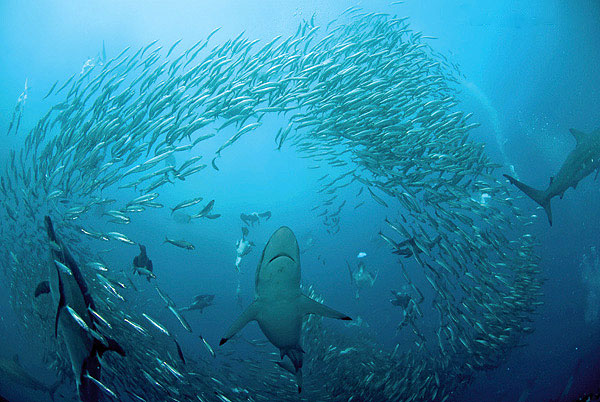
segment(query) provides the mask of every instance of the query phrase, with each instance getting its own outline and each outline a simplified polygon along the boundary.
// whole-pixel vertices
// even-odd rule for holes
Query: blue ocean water
[[[217,45],[243,34],[264,44],[278,35],[293,36],[300,22],[313,18],[323,27],[354,5],[366,11],[409,17],[410,28],[436,38],[427,42],[460,69],[460,80],[456,83],[461,109],[482,125],[470,132],[470,139],[486,143],[486,153],[506,173],[516,173],[520,180],[543,189],[576,144],[569,131],[570,127],[589,132],[600,128],[600,4],[596,1],[544,1],[520,2],[407,0],[399,5],[386,1],[224,2],[136,2],[4,1],[0,3],[0,124],[2,172],[10,162],[10,150],[22,148],[26,134],[60,97],[42,99],[56,80],[62,84],[73,74],[79,75],[86,60],[98,58],[104,45],[108,60],[127,48],[138,49],[158,39],[164,50],[181,38],[179,50],[188,48],[220,26],[213,39]],[[391,289],[400,289],[403,282],[397,259],[377,236],[386,217],[398,214],[393,207],[385,209],[370,200],[360,209],[345,208],[340,215],[339,233],[331,234],[312,208],[324,201],[318,178],[329,172],[333,178],[343,171],[303,157],[289,143],[276,152],[274,138],[283,121],[280,116],[266,117],[259,130],[239,139],[216,160],[218,171],[209,166],[215,151],[235,130],[212,138],[201,144],[207,168],[194,178],[158,190],[160,203],[170,207],[185,199],[202,196],[205,202],[214,199],[218,219],[181,224],[172,219],[168,208],[145,210],[125,226],[108,225],[98,213],[88,221],[98,231],[118,230],[147,247],[159,285],[178,306],[187,306],[196,294],[215,294],[215,303],[200,314],[188,314],[189,324],[216,349],[220,338],[242,310],[235,297],[239,280],[243,307],[253,300],[255,270],[266,241],[283,224],[293,229],[302,248],[302,280],[325,298],[327,304],[367,323],[368,331],[384,350],[407,342],[395,330],[403,314],[389,302]],[[553,203],[554,225],[549,227],[543,211],[529,199],[517,200],[518,207],[538,217],[524,229],[538,239],[544,304],[536,308],[530,325],[536,330],[524,336],[498,367],[477,373],[447,399],[454,401],[528,401],[573,400],[600,387],[600,338],[598,304],[600,267],[594,266],[592,247],[600,248],[600,193],[593,174]],[[13,300],[32,296],[12,293],[9,276],[4,276],[0,301],[0,355],[8,359],[17,352],[28,371],[49,385],[55,378],[41,358],[44,348],[14,308]],[[185,353],[195,357],[206,353],[196,334],[187,334],[168,311],[155,307],[152,283],[136,280],[142,296],[136,297],[137,311],[142,312],[146,302],[151,314],[177,333]],[[236,241],[242,237],[240,213],[271,211],[272,217],[250,228],[250,240],[257,246],[243,259],[240,275],[235,271]],[[106,264],[115,270],[128,269],[139,249],[110,243],[101,246]],[[357,266],[361,251],[369,271],[378,273],[373,286],[362,288],[357,299],[345,265]],[[4,135],[26,81],[28,90],[18,134]],[[0,392],[11,400],[40,400],[48,396],[14,387]],[[192,241],[195,251],[184,250],[164,243],[165,236]],[[140,194],[130,189],[108,195],[123,205]],[[357,186],[337,191],[338,197],[355,205]],[[257,325],[251,324],[242,333],[249,339],[265,339]],[[11,250],[27,247],[25,235],[21,244],[3,244],[4,264]],[[67,382],[60,390],[65,401],[75,396],[74,385]],[[348,330],[342,323],[332,321],[325,324],[341,332]],[[252,348],[237,344],[239,349],[252,353]],[[425,318],[424,325],[433,325],[433,318]],[[584,276],[585,264],[593,265]],[[186,160],[176,155],[178,165]],[[326,382],[334,379],[305,380]]]

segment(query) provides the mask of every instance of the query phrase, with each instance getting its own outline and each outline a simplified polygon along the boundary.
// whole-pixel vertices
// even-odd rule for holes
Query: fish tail
[[[538,204],[543,207],[547,215],[550,226],[552,226],[552,213],[551,208],[550,199],[545,191],[538,190],[531,187],[525,184],[509,175],[505,174],[503,175],[508,179],[510,183],[515,185],[519,189]]]

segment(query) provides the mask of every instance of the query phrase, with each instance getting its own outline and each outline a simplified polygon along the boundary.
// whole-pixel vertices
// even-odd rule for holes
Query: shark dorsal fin
[[[587,137],[587,136],[588,135],[583,132],[572,128],[569,130],[576,140],[578,145]]]

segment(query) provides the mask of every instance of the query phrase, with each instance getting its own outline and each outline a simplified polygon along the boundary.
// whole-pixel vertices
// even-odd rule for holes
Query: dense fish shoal
[[[23,148],[13,150],[0,178],[3,223],[0,233],[4,244],[12,245],[1,261],[10,285],[12,306],[46,351],[45,361],[59,376],[72,377],[63,343],[52,337],[54,320],[49,304],[31,298],[36,279],[47,275],[46,257],[51,247],[40,228],[44,215],[52,215],[57,231],[70,247],[97,302],[96,312],[107,323],[98,328],[123,346],[126,357],[106,355],[101,384],[117,394],[127,394],[134,400],[199,400],[203,401],[280,400],[346,401],[351,400],[445,400],[477,373],[498,366],[532,329],[529,323],[541,296],[536,241],[526,230],[531,218],[520,211],[482,145],[469,139],[469,131],[478,125],[458,108],[458,67],[431,47],[422,33],[411,30],[408,19],[353,8],[324,26],[318,26],[313,18],[300,24],[296,34],[262,43],[242,35],[214,45],[213,33],[186,50],[153,42],[137,50],[127,48],[114,58],[97,62],[49,90],[48,96],[53,105],[26,135]],[[256,355],[238,362],[230,349],[216,356],[223,364],[213,364],[215,352],[205,338],[200,337],[208,353],[191,363],[185,359],[173,331],[154,319],[153,308],[167,308],[187,332],[194,330],[168,295],[158,287],[149,301],[137,293],[127,273],[103,266],[99,250],[108,244],[129,247],[138,243],[129,222],[149,209],[163,208],[159,193],[208,169],[218,172],[218,163],[241,138],[259,134],[264,120],[273,116],[283,122],[274,139],[276,147],[289,146],[324,170],[319,189],[323,202],[314,208],[315,219],[322,222],[332,236],[340,230],[342,211],[382,208],[388,216],[376,234],[396,258],[411,300],[411,313],[405,321],[409,339],[389,351],[360,326],[349,327],[350,334],[325,326],[320,318],[312,315],[303,324],[305,364],[309,368],[299,397],[289,374],[273,363],[274,357],[258,346]],[[171,211],[190,211],[187,219],[219,219],[214,209],[228,200],[203,200],[201,192],[187,195]],[[101,217],[115,229],[100,233],[91,224],[96,207],[107,210]],[[184,239],[165,240],[192,253],[194,243]],[[218,149],[206,150],[202,145],[214,137],[221,139]],[[348,189],[356,191],[356,201],[337,196]],[[316,290],[306,286],[304,293],[322,302]],[[123,203],[119,201],[133,189],[137,195]]]

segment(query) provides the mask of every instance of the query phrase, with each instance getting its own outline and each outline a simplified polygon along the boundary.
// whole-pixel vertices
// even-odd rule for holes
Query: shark
[[[300,287],[301,274],[300,253],[297,240],[292,230],[288,227],[282,226],[273,233],[263,250],[255,275],[255,293],[254,300],[229,328],[224,337],[219,341],[221,346],[241,330],[251,321],[257,321],[262,332],[271,343],[280,350],[280,358],[287,356],[293,365],[293,373],[297,378],[301,378],[301,370],[303,362],[303,351],[300,344],[300,339],[303,316],[310,314],[344,320],[352,320],[349,316],[326,306],[302,294]],[[297,391],[301,392],[301,383],[299,382]]]
[[[18,355],[14,355],[12,359],[8,359],[0,358],[0,386],[9,385],[11,384],[16,385],[37,391],[47,392],[52,400],[54,402],[54,394],[62,382],[63,381],[56,381],[52,386],[47,386],[29,374],[22,366],[19,360]]]
[[[36,297],[49,292],[57,309],[55,318],[54,335],[60,335],[66,347],[74,375],[79,399],[83,402],[96,402],[99,398],[99,386],[101,379],[101,366],[99,360],[107,350],[113,351],[125,357],[125,352],[115,340],[100,334],[96,326],[98,320],[92,312],[97,311],[96,306],[83,276],[74,258],[65,245],[56,235],[51,218],[47,215],[44,220],[46,230],[50,244],[51,256],[49,280],[41,282],[36,289],[35,293]]]
[[[511,184],[515,185],[519,189],[545,209],[550,226],[552,226],[552,214],[550,201],[553,197],[558,196],[562,199],[566,191],[571,187],[575,189],[579,182],[596,170],[596,179],[600,168],[600,129],[588,134],[575,129],[569,129],[576,141],[576,147],[568,155],[565,161],[555,176],[550,178],[550,183],[546,190],[539,190],[529,186],[509,175],[504,174]]]

